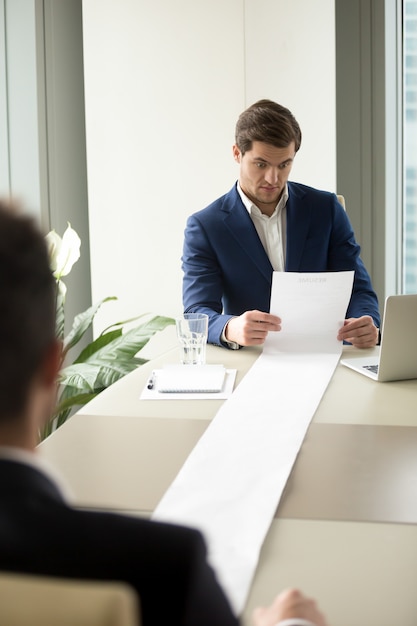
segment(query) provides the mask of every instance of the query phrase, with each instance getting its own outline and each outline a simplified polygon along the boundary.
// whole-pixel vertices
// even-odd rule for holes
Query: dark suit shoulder
[[[290,182],[289,180],[288,185],[289,194],[301,199],[304,195],[310,198],[325,198],[328,200],[334,201],[335,197],[334,193],[326,190],[322,190],[306,185],[296,182]]]
[[[243,206],[235,184],[231,190],[214,201],[204,208],[192,214],[191,217],[205,222],[208,219],[212,219],[215,215],[221,216],[221,212],[229,212],[238,204]]]
[[[2,502],[6,502],[10,499],[14,502],[18,501],[22,503],[29,501],[41,500],[62,502],[63,499],[58,487],[49,476],[44,473],[40,468],[21,462],[10,459],[0,458],[0,498]]]
[[[18,498],[3,500],[0,512],[0,569],[28,573],[69,578],[101,580],[120,580],[128,583],[136,590],[140,598],[144,626],[158,626],[164,623],[182,626],[207,626],[214,623],[233,626],[237,624],[229,605],[206,560],[206,546],[199,531],[170,524],[150,521],[131,516],[75,509],[48,492],[37,480],[37,472],[28,468],[32,479],[27,481],[27,494],[21,487]]]

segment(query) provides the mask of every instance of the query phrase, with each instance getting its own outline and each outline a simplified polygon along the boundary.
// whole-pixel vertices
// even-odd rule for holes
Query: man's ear
[[[242,162],[241,161],[241,152],[237,145],[235,144],[232,149],[233,150],[233,154],[234,160],[238,163]]]
[[[62,352],[62,342],[55,339],[51,344],[45,356],[42,369],[43,382],[47,386],[52,386],[56,384],[58,375],[61,368],[63,355]]]

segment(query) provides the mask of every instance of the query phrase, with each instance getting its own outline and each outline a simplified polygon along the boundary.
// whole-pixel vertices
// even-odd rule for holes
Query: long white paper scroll
[[[282,332],[269,334],[262,354],[229,399],[224,404],[194,449],[156,509],[153,518],[197,527],[204,533],[208,546],[210,561],[237,615],[242,611],[257,564],[262,544],[310,422],[339,360],[342,346],[336,339],[338,329],[343,323],[352,288],[353,272],[317,274],[274,273],[270,311],[282,317]]]

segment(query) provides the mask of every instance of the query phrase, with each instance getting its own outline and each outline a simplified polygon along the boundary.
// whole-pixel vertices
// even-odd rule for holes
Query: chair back
[[[136,626],[140,626],[139,603],[135,591],[126,584],[117,582],[73,580],[23,574],[0,572],[0,626]]]
[[[337,198],[340,203],[343,207],[345,210],[346,208],[345,199],[343,195],[337,195]]]

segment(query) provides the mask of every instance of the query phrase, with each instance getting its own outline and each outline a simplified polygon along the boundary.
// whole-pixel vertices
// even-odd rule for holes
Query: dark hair
[[[0,382],[0,419],[16,418],[26,407],[30,385],[39,366],[55,338],[56,285],[49,264],[48,252],[44,237],[36,226],[34,220],[21,214],[18,208],[5,201],[0,200],[0,365],[1,369]]]
[[[253,104],[240,115],[236,125],[235,138],[235,142],[242,154],[252,149],[252,141],[258,141],[267,143],[279,148],[287,147],[292,142],[294,142],[296,153],[299,149],[301,144],[301,131],[297,121],[291,112],[286,108],[270,100],[264,99]]]

